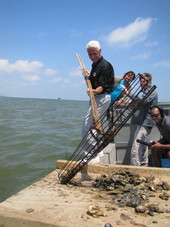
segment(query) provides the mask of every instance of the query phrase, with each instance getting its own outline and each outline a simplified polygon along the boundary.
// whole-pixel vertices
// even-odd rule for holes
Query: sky
[[[136,74],[146,72],[151,73],[153,78],[152,83],[157,86],[158,97],[159,101],[170,101],[170,12],[170,0],[101,0],[32,0],[0,0],[0,96],[35,98],[77,100],[90,100],[86,93],[86,85],[82,76],[80,67],[75,54],[80,53],[87,70],[90,70],[92,63],[87,54],[86,45],[90,40],[98,40],[101,45],[103,57],[113,65],[116,76],[123,76],[128,70],[133,70]]]

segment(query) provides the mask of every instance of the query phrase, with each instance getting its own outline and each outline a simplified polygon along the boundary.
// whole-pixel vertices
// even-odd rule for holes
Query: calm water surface
[[[70,154],[72,154],[79,143],[81,138],[81,131],[82,123],[88,107],[88,101],[51,100],[43,99],[8,98],[4,97],[0,97],[0,202],[29,185],[43,177],[54,170],[56,167],[56,161],[60,159],[67,159]]]

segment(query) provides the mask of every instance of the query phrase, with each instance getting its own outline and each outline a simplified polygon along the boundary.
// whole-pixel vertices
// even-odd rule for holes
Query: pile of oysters
[[[129,171],[121,170],[111,175],[103,175],[100,177],[95,179],[93,186],[96,188],[107,191],[107,193],[111,198],[119,207],[123,207],[128,206],[134,208],[136,213],[146,213],[151,216],[154,216],[154,213],[162,213],[166,212],[169,213],[170,209],[163,209],[159,207],[159,203],[155,204],[151,204],[149,200],[152,197],[156,197],[157,192],[159,195],[159,200],[168,200],[170,196],[167,192],[170,190],[170,186],[167,182],[163,181],[159,182],[160,183],[155,183],[155,179],[153,176],[147,177],[141,177],[138,175]]]

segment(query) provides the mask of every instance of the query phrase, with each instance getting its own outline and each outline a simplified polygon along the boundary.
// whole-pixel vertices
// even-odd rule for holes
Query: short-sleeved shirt
[[[118,99],[119,99],[124,89],[121,85],[124,85],[122,86],[127,87],[128,83],[127,85],[124,80],[121,80],[120,82],[113,90],[110,94],[111,96],[111,104],[112,104]]]
[[[108,92],[106,93],[110,93],[113,89],[114,85],[114,70],[111,64],[102,57],[101,57],[98,62],[92,64],[92,67],[89,78],[91,82],[93,90],[94,89],[98,88],[96,87],[102,86],[103,90],[103,93]]]
[[[170,143],[170,117],[164,116],[163,118],[163,122],[162,120],[161,124],[157,124],[158,129],[163,137],[165,139],[167,143]]]
[[[154,122],[149,113],[149,108],[150,110],[151,106],[157,105],[158,101],[158,96],[156,91],[154,90],[151,94],[144,102],[140,107],[134,114],[132,117],[131,122],[133,124],[140,125],[144,127],[147,127],[152,128],[154,124]],[[151,85],[150,85],[140,93],[138,97],[139,99],[143,99],[144,96],[150,91],[151,87]]]

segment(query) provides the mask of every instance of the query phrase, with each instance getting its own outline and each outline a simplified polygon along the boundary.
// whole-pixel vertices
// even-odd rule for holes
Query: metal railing
[[[136,111],[140,107],[156,88],[156,85],[151,86],[150,90],[144,95],[142,99],[139,99],[139,95],[144,89],[140,87],[139,80],[139,75],[137,75],[134,81],[132,81],[130,85],[127,89],[129,90],[129,94],[123,94],[123,101],[120,107],[114,104],[109,107],[108,111],[103,114],[95,125],[93,123],[89,130],[83,138],[77,148],[69,158],[63,167],[58,173],[59,181],[64,184],[69,183],[72,178],[87,164],[101,152],[109,143],[113,141],[114,138],[121,129]],[[98,122],[101,124],[102,121],[103,134],[102,132],[97,130],[97,126]],[[92,139],[92,143],[88,142]]]

